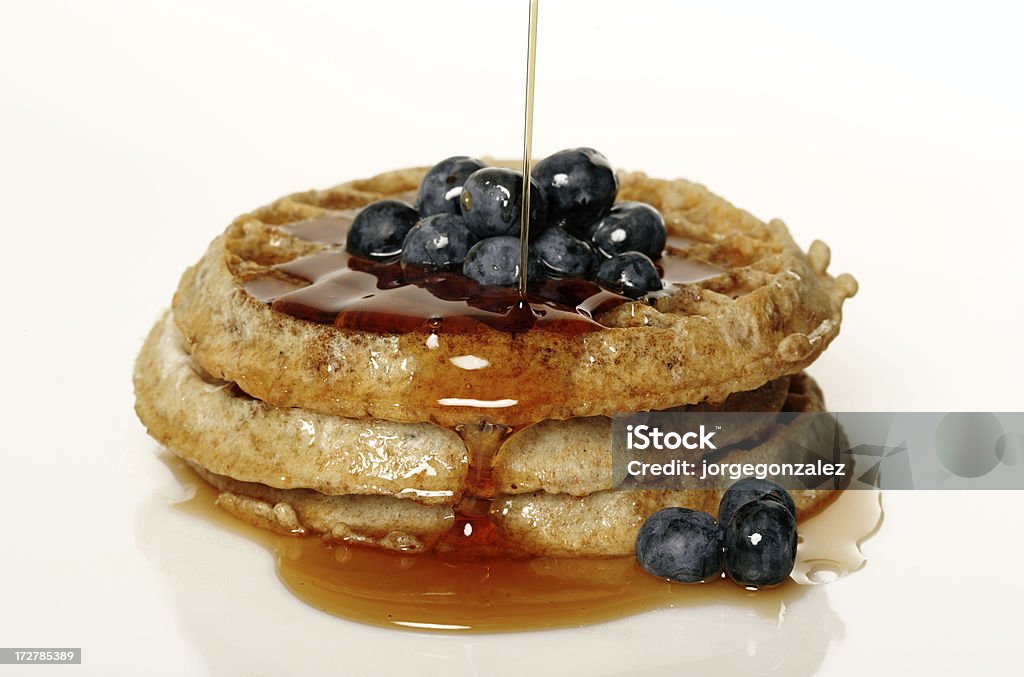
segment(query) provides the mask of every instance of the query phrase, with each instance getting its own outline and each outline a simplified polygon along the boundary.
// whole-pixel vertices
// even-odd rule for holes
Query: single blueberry
[[[664,220],[658,211],[648,204],[637,202],[623,202],[616,205],[590,229],[590,236],[596,247],[604,256],[611,257],[627,251],[639,251],[655,261],[661,257],[665,246],[667,234]]]
[[[740,506],[735,512],[725,529],[724,543],[725,551],[725,571],[731,579],[742,586],[760,588],[779,584],[786,580],[794,568],[797,548],[797,529],[794,514],[780,501],[769,499],[759,499]]]
[[[745,478],[734,483],[725,491],[720,501],[718,512],[718,520],[724,525],[728,525],[733,515],[739,507],[749,502],[767,498],[782,502],[792,514],[796,516],[796,509],[793,499],[785,489],[776,483],[768,480],[753,478]]]
[[[499,236],[518,235],[520,231],[520,221],[523,179],[521,172],[502,168],[490,167],[475,171],[466,179],[460,197],[461,211],[470,230],[480,238]],[[531,190],[530,221],[531,237],[545,227],[546,200],[535,181],[531,179]]]
[[[428,171],[421,182],[418,195],[418,210],[422,216],[430,216],[436,214],[460,214],[459,199],[466,179],[474,172],[486,166],[481,160],[465,156],[453,156],[439,162]]]
[[[595,280],[601,285],[631,298],[638,298],[650,292],[662,289],[662,282],[658,272],[650,258],[639,252],[625,252],[602,262],[598,267],[595,274]]]
[[[589,148],[576,148],[558,151],[537,163],[531,173],[546,195],[548,202],[548,215],[550,223],[562,225],[577,235],[582,234],[585,228],[595,222],[613,206],[618,188],[618,179],[607,158],[596,150]]]
[[[673,507],[661,510],[648,517],[639,530],[636,541],[636,558],[640,566],[653,575],[679,582],[688,583],[700,582],[719,574],[723,566],[723,532],[718,522],[709,514],[684,508]]]
[[[347,235],[346,250],[350,253],[361,257],[380,260],[396,257],[400,254],[403,242],[408,232],[415,224],[419,217],[417,211],[405,202],[394,200],[382,200],[366,205],[356,216]]]
[[[519,238],[508,236],[498,236],[479,241],[467,253],[463,266],[463,274],[481,284],[501,286],[516,286],[519,276],[521,255]],[[527,279],[537,279],[543,273],[540,264],[531,256],[528,260]]]
[[[466,226],[462,216],[444,213],[432,215],[421,219],[406,235],[402,249],[401,259],[404,263],[425,268],[446,269],[461,267],[468,251],[476,240]]]
[[[575,237],[560,227],[549,227],[530,243],[532,252],[550,275],[556,277],[589,277],[597,264],[597,257],[592,248],[587,242]]]

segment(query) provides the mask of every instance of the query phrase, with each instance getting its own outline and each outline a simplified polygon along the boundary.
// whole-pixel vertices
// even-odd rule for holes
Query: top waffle
[[[390,172],[325,190],[291,195],[236,219],[183,277],[174,300],[174,317],[196,361],[211,375],[234,383],[252,396],[276,406],[295,407],[353,418],[373,418],[405,422],[430,421],[449,426],[482,420],[513,426],[555,419],[654,409],[725,399],[730,393],[753,389],[779,377],[798,372],[814,360],[839,332],[842,302],[857,291],[851,275],[828,276],[829,249],[817,240],[804,255],[780,221],[762,222],[694,183],[653,179],[639,173],[620,173],[619,199],[650,203],[664,216],[670,235],[688,240],[684,249],[669,244],[664,258],[712,265],[722,273],[705,281],[673,285],[651,299],[595,308],[593,325],[569,328],[557,322],[537,324],[527,331],[512,331],[483,322],[430,320],[399,332],[309,321],[278,311],[245,290],[255,280],[294,289],[308,284],[276,266],[333,248],[295,236],[286,226],[416,190],[425,167]]]

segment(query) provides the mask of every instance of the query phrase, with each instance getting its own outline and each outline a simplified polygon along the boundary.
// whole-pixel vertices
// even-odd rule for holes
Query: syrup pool
[[[217,492],[177,458],[167,457],[166,461],[181,483],[195,488],[189,499],[174,505],[178,510],[228,529],[266,547],[275,560],[278,577],[296,597],[319,610],[352,621],[393,628],[450,632],[506,632],[586,625],[656,609],[721,604],[740,606],[767,616],[777,615],[781,603],[787,604],[809,588],[851,574],[867,565],[860,545],[878,530],[884,518],[880,491],[846,490],[824,512],[801,523],[796,567],[789,582],[775,588],[750,592],[723,579],[696,585],[675,584],[653,577],[638,568],[632,558],[600,558],[465,559],[388,552],[362,546],[327,543],[318,538],[279,535],[245,524],[215,506]]]

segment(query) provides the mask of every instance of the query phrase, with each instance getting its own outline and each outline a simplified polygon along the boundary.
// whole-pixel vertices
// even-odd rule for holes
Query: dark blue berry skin
[[[394,200],[382,200],[367,205],[356,216],[348,233],[345,250],[354,255],[375,260],[384,260],[397,257],[400,253],[406,235],[419,219],[418,212],[405,202]]]
[[[461,216],[452,214],[436,214],[421,219],[406,235],[402,249],[401,258],[403,263],[424,268],[441,269],[461,268],[467,253],[476,240],[470,232]]]
[[[597,268],[594,279],[603,286],[631,298],[638,298],[648,293],[662,289],[662,282],[658,272],[650,258],[640,252],[625,252],[602,262]]]
[[[466,179],[460,198],[461,211],[470,230],[479,238],[519,235],[523,179],[521,173],[510,169],[489,167],[475,171]],[[531,214],[530,221],[531,237],[539,232],[546,224],[546,200],[535,181],[531,180]]]
[[[543,266],[546,272],[553,277],[572,277],[589,278],[597,266],[598,258],[589,243],[573,236],[560,227],[548,227],[536,238],[531,241],[531,252]]]
[[[580,235],[611,208],[617,194],[618,180],[613,169],[605,156],[592,148],[576,148],[558,151],[537,163],[531,173],[547,196],[548,202],[548,217],[551,224],[562,225],[575,234]]]
[[[431,168],[421,181],[418,196],[418,210],[423,217],[439,214],[461,214],[459,198],[466,179],[474,172],[486,166],[481,160],[464,156],[453,156],[438,163]]]
[[[718,518],[721,524],[728,525],[733,515],[739,507],[749,502],[762,499],[770,499],[782,502],[792,514],[796,516],[796,509],[793,499],[784,488],[772,481],[754,478],[747,478],[738,481],[731,485],[723,495],[718,508]]]
[[[463,274],[481,284],[510,287],[517,284],[519,274],[521,253],[520,248],[520,239],[512,236],[498,236],[479,241],[467,253],[463,266]],[[543,274],[540,264],[531,255],[529,259],[528,279],[536,280]]]
[[[797,545],[797,529],[794,514],[780,501],[769,499],[759,499],[740,506],[735,512],[725,529],[725,569],[728,576],[742,586],[759,588],[777,585],[785,581],[794,568]]]
[[[612,207],[611,211],[594,225],[590,235],[595,246],[601,254],[607,257],[629,251],[639,251],[655,261],[661,257],[665,246],[667,234],[664,219],[656,209],[644,203],[636,202],[623,202]]]
[[[694,583],[704,581],[719,574],[723,567],[723,532],[717,521],[709,514],[678,507],[662,509],[649,517],[639,529],[636,541],[636,559],[643,569],[656,576],[684,583]]]

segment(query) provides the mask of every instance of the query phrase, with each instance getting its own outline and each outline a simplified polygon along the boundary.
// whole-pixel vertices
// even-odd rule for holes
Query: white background
[[[580,631],[471,639],[426,637],[372,630],[327,618],[293,600],[273,579],[269,556],[254,546],[174,514],[164,504],[178,489],[132,412],[131,364],[149,325],[167,304],[181,272],[232,217],[283,194],[460,154],[515,157],[520,147],[526,5],[522,2],[0,2],[0,275],[5,296],[1,337],[4,531],[0,544],[0,646],[84,646],[82,667],[33,668],[31,673],[132,674],[144,657],[152,674],[305,673],[317,667],[371,674],[383,653],[412,672],[455,674],[522,672],[524,655],[535,656],[531,669],[606,674],[706,660],[696,648],[742,649],[748,672],[766,672],[777,664],[759,654],[742,615],[717,609],[659,614]],[[782,217],[802,246],[819,237],[833,246],[833,271],[854,273],[862,292],[848,303],[842,335],[813,369],[834,410],[1020,410],[1024,220],[1019,202],[1024,171],[1021,12],[1011,3],[755,3],[577,2],[543,0],[539,36],[535,155],[577,145],[594,145],[620,167],[699,181],[761,218]],[[778,672],[800,674],[1013,672],[1019,644],[1021,493],[890,494],[884,529],[868,545],[868,568],[821,590],[786,615],[787,647],[799,647],[804,633],[831,624],[815,660],[782,662]]]

